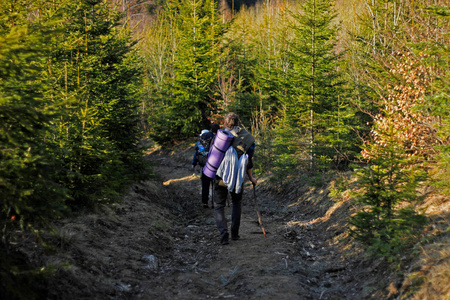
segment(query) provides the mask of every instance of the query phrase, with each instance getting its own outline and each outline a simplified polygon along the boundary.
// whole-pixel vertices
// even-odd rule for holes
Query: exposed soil
[[[383,260],[369,261],[355,248],[343,248],[345,236],[343,216],[349,213],[349,203],[335,203],[327,198],[327,191],[306,189],[298,181],[279,193],[272,192],[266,179],[260,177],[256,192],[263,225],[268,235],[264,236],[258,222],[251,183],[245,187],[243,213],[240,233],[241,239],[222,246],[219,241],[219,233],[214,222],[213,209],[201,208],[199,173],[191,169],[190,161],[193,152],[192,147],[169,154],[157,149],[147,155],[154,164],[155,178],[133,186],[121,203],[111,206],[105,205],[100,211],[65,220],[58,230],[57,239],[57,248],[51,253],[36,252],[32,258],[38,265],[54,265],[57,276],[47,282],[45,298],[50,299],[330,299],[378,299],[387,297],[386,285],[389,280],[389,273],[385,270],[386,264]],[[231,208],[227,206],[227,215],[231,214]]]

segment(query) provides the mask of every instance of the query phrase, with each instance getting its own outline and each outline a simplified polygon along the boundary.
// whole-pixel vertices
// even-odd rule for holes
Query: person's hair
[[[234,127],[239,125],[239,116],[235,113],[232,112],[227,114],[224,117],[224,126],[229,129],[233,129]]]
[[[216,123],[213,123],[211,126],[211,132],[214,134],[216,134],[219,129],[220,129],[220,125]]]

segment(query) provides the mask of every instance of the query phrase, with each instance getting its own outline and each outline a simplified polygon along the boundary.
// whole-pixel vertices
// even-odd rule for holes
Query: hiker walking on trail
[[[207,148],[204,144],[205,139],[212,139],[213,135],[207,129],[203,129],[200,134],[197,141],[194,146],[194,155],[192,161],[192,167],[194,170],[196,166],[199,165],[201,166],[205,164],[209,149],[209,144]],[[204,160],[205,162],[202,161]]]
[[[224,124],[225,130],[232,134],[234,137],[231,145],[226,152],[224,158],[217,171],[214,187],[214,206],[216,225],[219,230],[221,244],[225,245],[229,243],[229,236],[227,222],[225,215],[225,209],[228,192],[231,196],[232,205],[231,228],[231,239],[236,240],[240,239],[239,232],[242,208],[243,182],[246,173],[253,185],[257,185],[257,179],[253,177],[252,171],[253,165],[253,157],[255,146],[255,139],[249,132],[239,126],[240,125],[238,115],[234,113],[229,113],[224,118]]]
[[[214,138],[217,131],[220,127],[218,124],[212,124],[211,131],[204,129],[201,133],[199,139],[196,143],[194,147],[195,150],[194,155],[192,162],[193,169],[198,165],[203,168],[206,163],[209,150]],[[208,204],[209,194],[209,188],[211,183],[211,179],[203,174],[201,171],[201,183],[202,187],[201,196],[202,204],[203,208],[209,208]]]
[[[213,138],[213,134],[208,130],[204,128],[201,133],[197,142],[194,147],[195,152],[192,160],[192,164],[193,170],[198,164],[202,169],[206,163],[209,150],[210,144]],[[204,208],[208,208],[209,186],[210,180],[203,175],[203,172],[201,172],[202,192],[201,190],[202,198],[202,204]]]

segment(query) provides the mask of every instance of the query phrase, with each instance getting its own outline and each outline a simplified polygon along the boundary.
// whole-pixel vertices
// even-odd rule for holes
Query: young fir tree
[[[279,104],[274,127],[274,137],[272,145],[273,151],[273,171],[275,178],[279,179],[282,185],[282,179],[296,171],[301,163],[300,154],[307,145],[302,144],[301,132],[296,124],[290,116],[291,111],[289,108],[293,102],[295,97],[292,91],[295,90],[295,83],[292,79],[292,71],[293,65],[290,53],[292,44],[295,39],[294,34],[290,26],[292,22],[292,11],[299,8],[294,5],[293,6],[281,7],[278,17],[278,30],[275,36],[276,44],[279,45],[280,51],[277,56],[276,71],[274,83],[277,87],[274,91],[274,95]]]
[[[162,144],[172,141],[171,119],[167,117],[167,112],[171,97],[171,83],[174,77],[174,65],[175,55],[180,39],[178,11],[176,3],[171,1],[165,4],[154,22],[147,27],[140,45],[141,50],[144,63],[144,79],[145,97],[144,101],[146,116],[148,124],[148,134],[154,140]]]
[[[96,200],[118,192],[121,187],[134,172],[139,173],[140,165],[140,151],[135,147],[140,137],[138,114],[139,103],[137,86],[140,76],[138,63],[131,54],[133,43],[128,34],[118,29],[117,23],[121,17],[118,13],[111,10],[108,4],[101,1],[73,1],[66,4],[63,15],[66,22],[60,33],[55,35],[47,74],[48,80],[52,82],[53,90],[47,96],[52,98],[61,97],[70,103],[62,107],[60,116],[55,122],[55,128],[60,133],[51,140],[59,147],[56,155],[64,161],[67,172],[61,175],[61,181],[70,188],[77,205],[94,204]]]
[[[277,65],[283,44],[276,38],[278,33],[288,28],[277,25],[279,17],[276,11],[275,4],[270,1],[265,1],[261,9],[255,17],[256,24],[252,29],[253,32],[249,41],[252,46],[255,59],[255,63],[253,67],[254,76],[252,84],[258,92],[259,100],[257,104],[260,111],[268,111],[277,107],[279,103],[276,98],[276,94],[279,89],[277,85],[277,77],[279,70]]]
[[[309,0],[304,2],[300,11],[291,13],[294,20],[292,27],[295,37],[291,43],[289,52],[293,66],[290,79],[294,87],[292,97],[287,98],[285,116],[295,129],[299,129],[303,138],[298,142],[308,143],[309,160],[311,165],[316,167],[327,166],[336,156],[336,149],[345,143],[345,136],[338,136],[339,128],[345,126],[345,119],[352,116],[340,114],[344,108],[342,104],[345,100],[343,96],[341,76],[339,72],[340,63],[340,56],[336,51],[336,36],[338,28],[334,21],[335,14],[331,0]]]
[[[255,53],[260,46],[256,47],[252,40],[259,34],[254,30],[260,26],[254,21],[255,17],[252,11],[243,7],[237,15],[233,19],[229,30],[225,36],[226,50],[228,55],[222,58],[222,61],[226,60],[225,64],[220,65],[220,76],[228,85],[228,95],[223,96],[223,109],[226,111],[233,111],[239,114],[241,120],[245,126],[249,127],[252,114],[260,105],[260,96],[255,79],[255,67],[258,63]]]
[[[418,60],[407,54],[399,57],[398,62],[391,70],[393,84],[386,87],[390,95],[382,100],[384,104],[381,111],[375,118],[371,134],[372,140],[367,142],[362,153],[364,158],[368,159],[368,166],[362,169],[359,175],[359,184],[362,189],[358,199],[360,203],[364,205],[358,213],[352,217],[350,222],[354,227],[351,231],[354,236],[368,245],[375,254],[387,256],[399,254],[402,249],[409,245],[409,241],[413,238],[418,225],[423,224],[424,217],[415,211],[415,204],[422,199],[417,189],[426,178],[425,160],[433,153],[433,146],[436,142],[435,129],[429,126],[433,119],[417,112],[417,108],[425,101],[425,96],[430,83],[429,72]],[[402,201],[402,207],[397,206]]]
[[[365,11],[361,14],[359,32],[354,32],[353,36],[358,44],[351,56],[354,60],[355,91],[358,93],[357,102],[363,113],[376,114],[376,110],[384,104],[378,101],[379,95],[388,96],[385,87],[392,81],[387,62],[399,52],[410,51],[421,58],[422,64],[431,67],[435,75],[427,99],[416,109],[430,115],[438,116],[429,126],[435,128],[440,138],[435,150],[440,153],[439,158],[435,156],[440,162],[439,167],[433,167],[439,187],[448,190],[449,183],[447,174],[449,166],[448,143],[448,82],[448,45],[449,9],[441,3],[430,0],[406,2],[394,2],[385,0],[366,2]],[[427,57],[420,56],[421,53],[428,53]]]
[[[113,193],[117,193],[132,173],[142,169],[140,151],[135,147],[140,137],[137,120],[139,65],[131,54],[133,43],[128,34],[121,35],[116,26],[120,16],[110,11],[109,4],[102,1],[61,1],[39,0],[35,1],[1,1],[0,6],[0,95],[0,217],[1,234],[0,255],[8,254],[9,239],[22,236],[10,233],[20,230],[38,235],[53,218],[61,217],[68,204],[95,204],[92,200],[98,200]],[[23,271],[9,260],[0,259],[1,283],[9,283],[7,296],[29,299],[36,298],[28,289],[19,290],[13,285],[15,273],[19,281],[27,274],[39,274],[39,272]]]
[[[365,146],[364,156],[369,159],[369,165],[361,171],[359,178],[363,193],[359,195],[359,199],[364,205],[352,220],[354,236],[366,243],[376,254],[388,256],[406,248],[416,232],[420,232],[417,228],[423,220],[423,216],[413,208],[421,196],[417,189],[425,178],[436,171],[441,193],[448,178],[448,87],[448,39],[449,15],[448,8],[432,0],[404,2],[381,0],[366,2],[365,11],[361,16],[360,31],[354,34],[355,40],[360,42],[352,56],[355,60],[355,83],[361,99],[358,104],[364,112],[371,112],[375,115],[371,141]],[[442,164],[436,166],[437,150],[441,150]],[[374,113],[379,108],[379,114]]]
[[[35,278],[39,277],[46,271],[28,266],[16,247],[25,241],[41,242],[42,232],[50,230],[50,223],[61,216],[67,211],[65,202],[68,198],[68,189],[59,183],[58,173],[63,162],[53,155],[54,148],[47,138],[52,132],[52,124],[62,103],[45,97],[45,92],[51,88],[46,81],[41,78],[46,69],[48,58],[49,44],[54,28],[61,21],[53,16],[39,15],[39,8],[45,1],[24,2],[12,1],[1,1],[0,7],[0,178],[0,293],[4,299],[34,299],[44,297],[33,288]],[[36,239],[22,237],[30,237],[30,233],[36,236]]]
[[[51,124],[59,108],[60,103],[44,97],[44,91],[49,90],[49,85],[40,79],[47,63],[48,43],[52,28],[58,23],[58,19],[40,18],[37,12],[40,2],[30,5],[5,1],[0,6],[0,63],[0,203],[1,215],[0,220],[2,246],[8,247],[8,236],[13,228],[32,231],[36,234],[53,217],[60,217],[65,207],[64,203],[67,198],[67,189],[58,183],[57,173],[61,166],[61,161],[52,155],[53,147],[45,138],[51,133]]]
[[[139,44],[143,61],[143,79],[144,91],[143,110],[146,117],[151,116],[146,122],[148,122],[148,132],[151,127],[154,131],[153,135],[158,137],[162,140],[166,140],[165,136],[158,135],[164,132],[165,125],[163,118],[166,107],[164,92],[170,80],[173,76],[173,58],[178,42],[178,33],[173,10],[169,5],[165,9],[160,11],[154,21],[146,27],[143,36]]]
[[[224,28],[215,2],[210,0],[183,0],[170,4],[178,9],[178,13],[174,15],[177,21],[179,39],[179,43],[174,54],[174,73],[173,77],[166,87],[165,97],[164,101],[165,105],[159,113],[159,115],[153,116],[156,130],[150,134],[154,139],[162,143],[169,143],[179,138],[195,135],[201,128],[210,127],[208,119],[215,110],[215,104],[213,100],[215,96],[215,86],[217,79],[217,65],[219,57],[219,43],[224,32]],[[165,137],[166,141],[160,138]]]

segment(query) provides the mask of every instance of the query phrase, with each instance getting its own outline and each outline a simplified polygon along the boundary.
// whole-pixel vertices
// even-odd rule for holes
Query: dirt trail
[[[156,297],[163,295],[168,299],[205,299],[209,298],[264,299],[303,299],[314,298],[308,290],[307,284],[305,267],[294,249],[292,241],[283,237],[279,224],[271,218],[263,217],[263,225],[268,233],[265,238],[257,220],[257,216],[251,187],[247,186],[245,190],[243,211],[240,234],[241,239],[237,241],[230,241],[230,245],[220,245],[218,231],[214,222],[214,209],[204,209],[200,207],[200,183],[199,174],[192,171],[188,161],[184,164],[175,165],[168,159],[166,164],[160,164],[154,168],[169,189],[180,193],[180,201],[185,201],[201,211],[185,225],[184,239],[177,244],[182,257],[186,260],[186,265],[170,275],[164,276],[155,291],[155,286],[149,286],[145,294],[152,294]],[[226,207],[226,216],[230,217],[232,207]]]
[[[57,265],[57,276],[47,283],[45,299],[264,299],[370,299],[371,291],[362,288],[372,281],[375,290],[377,285],[376,278],[371,279],[372,273],[377,271],[377,265],[367,266],[356,259],[352,260],[344,257],[332,240],[342,231],[338,225],[324,218],[319,222],[313,222],[330,210],[331,204],[325,207],[319,203],[301,207],[289,205],[298,191],[296,187],[282,195],[271,196],[263,190],[265,185],[259,183],[256,189],[264,226],[268,233],[265,238],[258,224],[250,181],[245,187],[243,212],[240,233],[241,239],[221,246],[212,210],[202,208],[200,198],[200,174],[191,170],[190,161],[194,149],[185,149],[170,156],[162,151],[149,152],[149,160],[153,162],[156,178],[134,185],[121,203],[111,206],[106,204],[100,211],[87,213],[59,224],[57,244],[58,248],[51,254],[32,250],[30,255],[37,265]],[[333,208],[333,215],[349,209],[345,207]],[[298,226],[286,227],[286,223],[295,220]],[[231,207],[226,207],[226,216],[231,215]]]
[[[326,249],[320,247],[323,242],[314,235],[302,234],[284,228],[286,209],[281,199],[272,199],[257,189],[257,199],[261,206],[264,228],[268,232],[265,238],[258,223],[251,184],[247,183],[244,192],[244,203],[240,233],[241,239],[237,241],[230,241],[230,245],[220,245],[219,234],[215,224],[213,209],[204,209],[200,207],[200,175],[190,169],[189,156],[184,163],[162,158],[158,160],[155,170],[169,190],[176,193],[180,201],[195,211],[184,211],[193,215],[184,223],[183,238],[176,242],[176,246],[180,260],[177,270],[165,275],[160,275],[159,280],[145,287],[141,295],[152,295],[157,299],[305,299],[352,299],[352,292],[344,289],[323,277],[327,272],[336,277],[341,267],[326,265],[319,261],[319,257]],[[226,216],[231,217],[231,207],[226,207]],[[275,205],[278,201],[282,205]],[[310,230],[307,225],[305,231]]]

